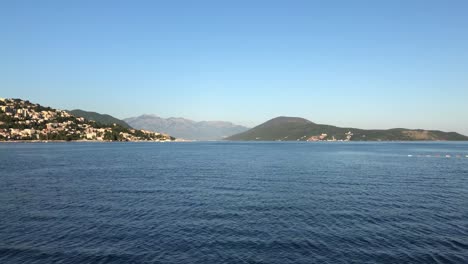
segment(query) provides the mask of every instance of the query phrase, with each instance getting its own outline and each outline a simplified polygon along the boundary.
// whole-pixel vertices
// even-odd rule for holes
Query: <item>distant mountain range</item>
[[[202,121],[198,122],[183,118],[162,118],[155,115],[141,115],[141,116],[124,119],[124,121],[134,128],[139,129],[143,129],[153,131],[158,131],[169,134],[175,137],[191,140],[220,140],[232,135],[243,132],[249,129],[249,128],[231,123],[232,122],[218,121]]]
[[[434,130],[410,129],[399,128],[384,130],[368,130],[353,128],[343,128],[329,125],[317,124],[303,118],[293,117],[277,117],[266,122],[247,131],[226,138],[226,140],[241,141],[314,141],[337,140],[366,141],[406,141],[427,140],[431,141],[444,140],[468,140],[468,137],[454,132],[446,132]]]
[[[69,113],[74,116],[81,117],[85,118],[85,119],[94,121],[104,125],[108,125],[117,124],[123,127],[128,128],[133,128],[124,121],[116,118],[110,115],[97,113],[97,112],[86,111],[79,109],[74,109],[76,110],[72,110],[66,111]]]
[[[43,135],[47,136],[47,131],[43,132],[42,116],[47,116],[49,112],[37,113],[38,121],[27,120],[29,125],[22,124],[20,119],[25,115],[29,117],[31,111],[52,111],[50,115],[58,115],[57,120],[61,121],[66,120],[75,122],[75,117],[81,117],[85,120],[93,121],[97,123],[84,124],[73,134],[68,135],[62,131],[68,131],[66,125],[62,126],[63,130],[57,129],[60,139],[78,139],[92,137],[94,129],[109,128],[109,135],[116,136],[111,140],[124,140],[117,134],[121,132],[130,134],[125,140],[141,140],[142,135],[147,132],[133,131],[133,128],[151,131],[170,135],[181,139],[194,140],[219,140],[248,141],[333,141],[337,140],[354,141],[410,141],[423,140],[436,141],[440,140],[461,141],[468,141],[468,137],[455,132],[446,132],[435,130],[412,129],[398,128],[383,130],[369,130],[354,128],[346,128],[314,123],[304,118],[283,116],[272,119],[251,129],[225,121],[202,121],[198,122],[183,118],[162,118],[155,115],[142,115],[121,120],[109,115],[77,109],[63,112],[18,99],[0,99],[0,112],[2,119],[0,123],[0,128],[4,127],[4,133],[3,137],[21,139],[25,138],[42,139]],[[12,133],[17,133],[20,137],[13,137]],[[92,131],[86,134],[85,129]],[[6,131],[7,128],[16,130]],[[19,124],[15,123],[18,118]],[[169,139],[168,135],[163,136]],[[22,130],[26,129],[27,133]]]

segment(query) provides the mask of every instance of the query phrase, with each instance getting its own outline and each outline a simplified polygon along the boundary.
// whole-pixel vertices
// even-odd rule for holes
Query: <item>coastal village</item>
[[[350,141],[353,135],[354,134],[350,131],[346,133],[345,134],[345,139],[343,139],[337,140],[333,135],[330,139],[326,133],[322,133],[321,135],[316,136],[312,136],[306,139],[308,140],[305,140],[310,142],[323,141]],[[306,136],[303,137],[306,138]]]
[[[150,141],[163,142],[176,140],[168,135],[145,130],[128,129],[116,124],[109,125],[105,125],[80,117],[76,117],[63,110],[58,110],[43,106],[19,99],[8,99],[0,98],[0,141],[36,140],[37,141],[62,140],[71,141],[71,140],[94,141]]]

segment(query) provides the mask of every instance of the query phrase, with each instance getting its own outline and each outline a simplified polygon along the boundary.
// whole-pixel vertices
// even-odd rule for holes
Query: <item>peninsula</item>
[[[303,118],[282,116],[270,120],[245,132],[237,134],[227,138],[225,140],[238,141],[467,141],[468,137],[455,132],[446,132],[435,130],[411,129],[399,128],[384,130],[369,130],[353,128],[343,128],[329,125],[317,124]]]

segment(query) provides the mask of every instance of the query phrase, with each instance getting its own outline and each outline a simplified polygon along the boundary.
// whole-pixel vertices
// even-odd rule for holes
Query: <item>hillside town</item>
[[[76,117],[63,110],[58,110],[43,106],[19,99],[8,99],[0,98],[0,141],[9,141],[28,140],[39,141],[62,140],[69,141],[73,140],[94,141],[153,141],[162,142],[176,140],[172,136],[145,130],[128,129],[116,124],[109,125],[105,125],[80,117]]]

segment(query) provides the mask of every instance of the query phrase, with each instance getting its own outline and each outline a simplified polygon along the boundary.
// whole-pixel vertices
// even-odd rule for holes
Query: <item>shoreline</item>
[[[90,140],[73,140],[69,141],[65,140],[10,140],[8,141],[0,141],[0,144],[4,143],[8,144],[9,143],[88,143],[136,143],[143,142],[160,143],[181,142],[185,142],[183,141],[151,141],[147,140],[135,141],[110,141]]]
[[[6,141],[0,141],[0,144],[17,143],[146,143],[163,143],[192,142],[214,142],[237,143],[308,143],[312,144],[317,143],[374,143],[430,143],[444,142],[446,143],[453,142],[451,143],[462,142],[468,142],[468,141],[464,140],[406,140],[384,141],[379,140],[359,141],[316,141],[312,142],[306,141],[247,141],[237,141],[215,140],[206,141],[188,140],[157,141],[142,140],[140,141],[112,141],[90,140],[73,140],[69,141],[65,140],[10,140]]]

